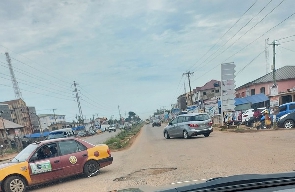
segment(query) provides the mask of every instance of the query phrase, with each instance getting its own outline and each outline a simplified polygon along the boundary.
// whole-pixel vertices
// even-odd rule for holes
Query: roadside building
[[[12,122],[16,123],[23,126],[24,128],[24,132],[27,134],[32,133],[32,127],[30,118],[29,111],[28,107],[27,107],[25,102],[21,99],[15,99],[17,100],[4,101],[6,102],[1,102],[1,104],[7,104],[9,108]]]
[[[286,103],[295,101],[295,66],[285,66],[276,70],[275,74],[276,76],[276,81],[278,89],[278,95],[279,103],[280,105]],[[264,94],[269,97],[271,98],[271,88],[273,85],[273,72],[271,72],[259,78],[245,84],[237,88],[236,89],[236,98],[242,98],[251,96],[259,94]]]
[[[9,105],[7,104],[1,104],[0,102],[0,116],[5,119],[11,121],[12,121],[11,114],[11,110],[10,112]]]
[[[66,123],[65,116],[66,115],[50,114],[39,114],[38,116],[40,121],[41,129],[42,130],[47,129],[51,126],[51,128],[55,129],[53,125],[52,127],[51,125],[58,124],[64,124]],[[57,127],[56,125],[57,128],[55,128],[58,129],[58,125]]]
[[[6,138],[6,134],[9,139],[13,139],[17,136],[20,137],[24,135],[24,126],[17,124],[11,121],[9,121],[5,119],[1,119],[0,122],[0,137],[1,139],[5,139]],[[4,122],[4,127],[3,125]]]
[[[39,117],[37,116],[35,107],[29,106],[31,107],[28,107],[30,117],[34,132],[36,132],[37,129],[39,132],[40,126],[39,121]]]

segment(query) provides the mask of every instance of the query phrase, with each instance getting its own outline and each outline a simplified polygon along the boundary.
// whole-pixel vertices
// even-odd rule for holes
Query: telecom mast
[[[74,81],[74,84],[73,84],[75,88],[73,92],[77,93],[76,94],[75,96],[76,96],[78,106],[79,114],[79,119],[82,120],[83,120],[83,115],[80,101],[80,97],[78,92],[77,87],[78,84]]]
[[[11,78],[13,85],[15,96],[16,99],[21,99],[22,97],[20,89],[18,85],[18,83],[15,76],[12,66],[10,57],[8,52],[5,53],[8,65],[10,72]]]

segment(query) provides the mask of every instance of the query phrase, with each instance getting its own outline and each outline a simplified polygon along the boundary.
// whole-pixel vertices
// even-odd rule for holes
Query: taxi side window
[[[75,141],[76,140],[65,140],[67,141],[63,141],[59,142],[59,146],[61,154],[61,155],[65,155],[78,152],[86,150],[86,147],[80,143]]]
[[[42,160],[45,159],[55,157],[59,156],[58,155],[57,144],[55,143],[49,143],[51,144],[46,144],[42,146],[35,152],[33,156],[32,156],[30,161]]]

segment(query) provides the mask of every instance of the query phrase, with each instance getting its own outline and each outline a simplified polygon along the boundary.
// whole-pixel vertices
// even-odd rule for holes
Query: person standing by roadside
[[[258,122],[260,121],[260,115],[261,115],[258,109],[256,108],[255,107],[253,116],[254,118],[254,127],[256,127]]]

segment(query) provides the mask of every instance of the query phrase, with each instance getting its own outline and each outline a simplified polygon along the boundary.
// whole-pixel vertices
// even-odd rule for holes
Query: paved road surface
[[[116,135],[120,132],[119,128],[116,132],[104,132],[98,135],[96,135],[89,137],[83,139],[93,144],[99,144],[103,143],[108,139]]]
[[[248,173],[270,173],[291,171],[295,169],[294,153],[295,135],[295,130],[271,131],[263,131],[255,133],[234,133],[214,132],[207,139],[201,136],[187,140],[183,139],[172,139],[168,140],[164,139],[162,133],[163,127],[153,127],[146,125],[139,136],[135,141],[132,147],[127,150],[112,153],[114,160],[113,164],[102,169],[99,175],[91,178],[66,179],[61,182],[43,186],[40,189],[36,188],[31,191],[38,192],[81,191],[94,192],[101,191],[103,192],[130,187],[142,186],[147,191],[154,191],[157,187],[167,186],[171,187],[188,183],[199,182],[203,179],[208,179],[214,177]]]

